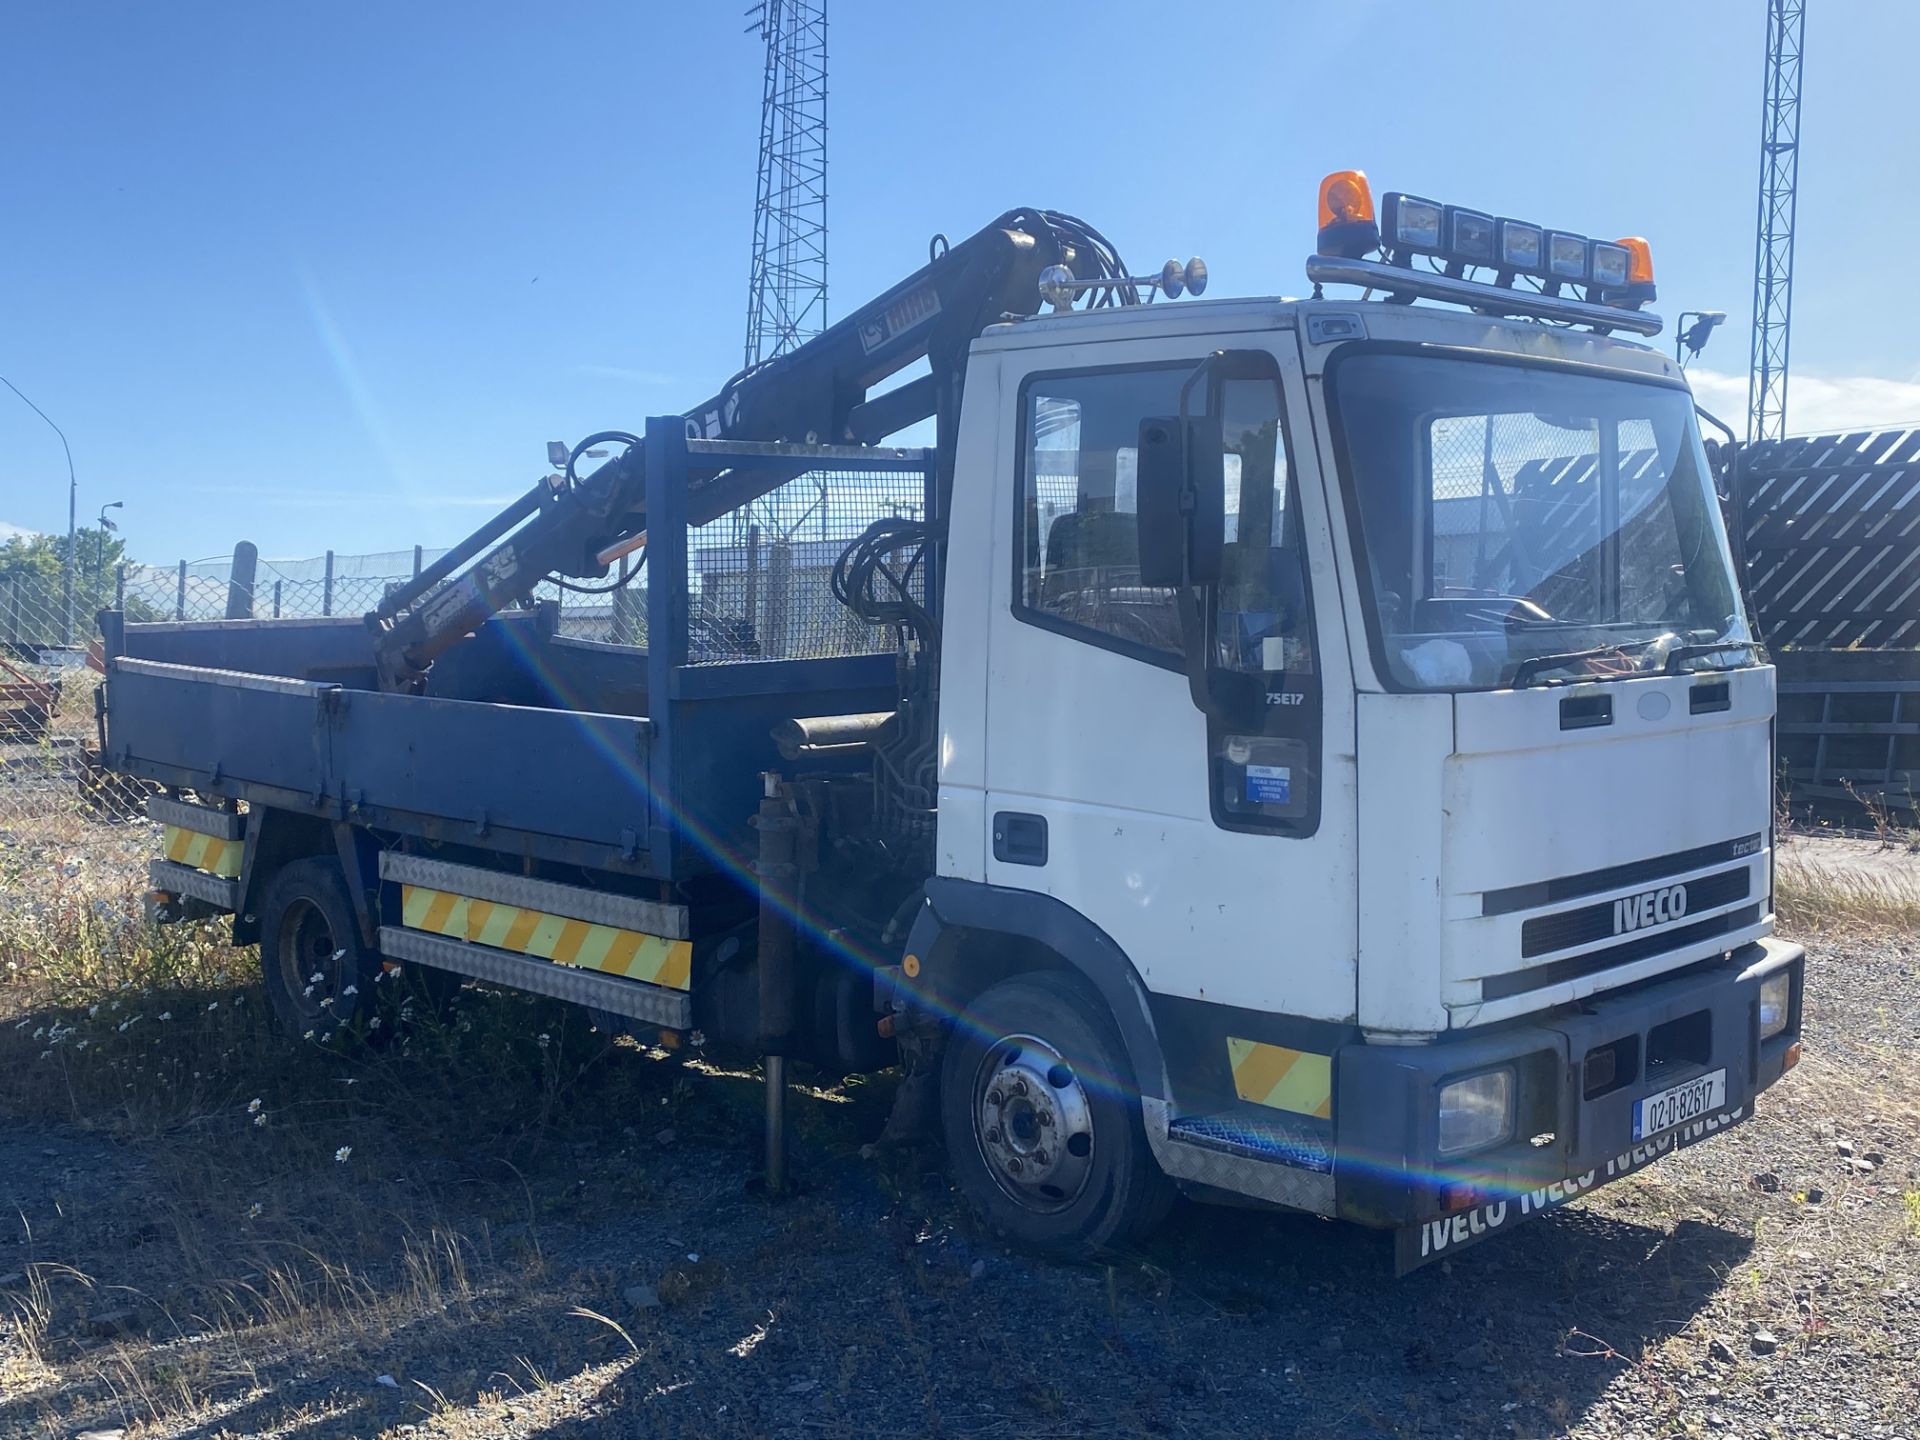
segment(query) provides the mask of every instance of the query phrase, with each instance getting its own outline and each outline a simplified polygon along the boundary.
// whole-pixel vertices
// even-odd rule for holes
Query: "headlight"
[[[1493,216],[1448,205],[1445,210],[1449,259],[1470,265],[1492,266],[1495,262],[1495,220]]]
[[[1584,283],[1589,279],[1588,244],[1586,237],[1562,232],[1547,232],[1547,270],[1550,278]]]
[[[1603,288],[1617,289],[1626,287],[1630,271],[1630,255],[1625,246],[1597,241],[1592,242],[1590,249],[1590,266],[1593,283]]]
[[[1439,1092],[1437,1150],[1441,1156],[1453,1156],[1490,1147],[1510,1138],[1513,1126],[1513,1078],[1511,1070],[1503,1068],[1449,1082]]]
[[[1435,253],[1441,249],[1444,208],[1440,203],[1409,195],[1390,193],[1385,198],[1385,223],[1384,234],[1390,248],[1411,250],[1422,253]]]
[[[1760,1039],[1765,1040],[1784,1032],[1789,1020],[1791,996],[1791,972],[1784,970],[1765,979],[1760,986]]]
[[[1542,268],[1544,233],[1540,227],[1516,220],[1503,218],[1496,221],[1501,265],[1505,268],[1524,273],[1537,274]]]

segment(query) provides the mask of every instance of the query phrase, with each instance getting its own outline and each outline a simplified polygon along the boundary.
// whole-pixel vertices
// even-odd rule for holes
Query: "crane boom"
[[[952,484],[952,444],[969,344],[990,324],[1039,310],[1038,276],[1049,265],[1066,265],[1079,279],[1113,281],[1091,297],[1094,304],[1133,299],[1124,266],[1110,244],[1086,223],[1056,212],[1019,208],[951,247],[937,236],[926,264],[808,342],[735,375],[716,395],[685,413],[691,436],[704,439],[870,444],[928,417],[936,419],[936,516],[944,514]],[[582,479],[569,474],[535,486],[369,613],[383,689],[418,690],[431,661],[503,608],[524,603],[548,576],[604,578],[611,556],[644,544],[647,481],[637,436],[604,431],[575,447],[575,460],[590,443],[624,442],[624,451]],[[761,496],[803,470],[724,472],[699,485],[689,496],[688,521],[702,524]],[[876,396],[875,387],[924,358],[928,374]]]

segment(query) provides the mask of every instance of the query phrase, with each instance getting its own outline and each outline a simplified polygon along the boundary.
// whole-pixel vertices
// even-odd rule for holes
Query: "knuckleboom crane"
[[[936,534],[952,487],[952,445],[969,345],[988,325],[1038,312],[1042,271],[1064,265],[1093,306],[1138,302],[1138,293],[1113,245],[1084,221],[1053,211],[1017,208],[951,247],[936,235],[924,266],[808,342],[737,374],[714,396],[685,414],[691,437],[714,440],[868,445],[930,416],[936,420],[936,500],[931,529]],[[434,659],[501,610],[524,603],[549,576],[604,580],[615,560],[645,546],[648,488],[637,435],[606,430],[579,442],[560,475],[540,482],[369,613],[381,686],[387,691],[418,692]],[[725,471],[695,486],[688,498],[689,523],[705,523],[755,499],[810,467],[799,459],[790,470]],[[622,453],[583,477],[574,469],[589,446],[624,444]],[[876,396],[875,387],[924,358],[929,373]]]

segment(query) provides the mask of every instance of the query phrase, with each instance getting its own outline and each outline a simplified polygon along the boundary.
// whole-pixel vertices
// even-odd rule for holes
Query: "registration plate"
[[[1724,1068],[1635,1101],[1633,1116],[1633,1139],[1639,1142],[1724,1107],[1726,1098],[1726,1072]]]

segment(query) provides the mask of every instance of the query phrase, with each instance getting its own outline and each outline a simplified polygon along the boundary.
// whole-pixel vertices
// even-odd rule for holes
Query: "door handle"
[[[1561,730],[1610,726],[1613,722],[1612,697],[1608,694],[1570,697],[1562,700],[1559,708]]]
[[[995,859],[1005,863],[1044,866],[1048,858],[1048,829],[1045,817],[1032,813],[1003,811],[995,813],[993,827],[993,854]]]

